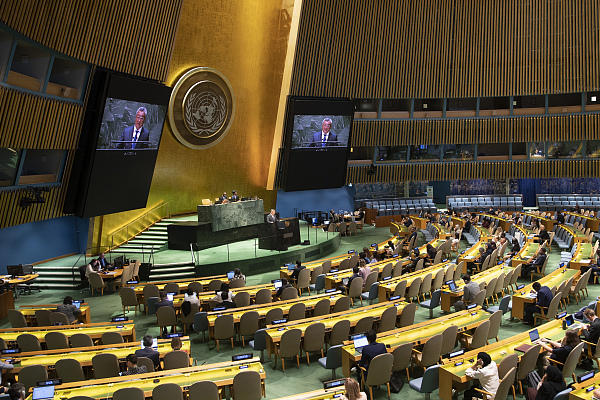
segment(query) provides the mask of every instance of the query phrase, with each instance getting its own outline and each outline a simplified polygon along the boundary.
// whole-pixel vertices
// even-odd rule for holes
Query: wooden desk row
[[[589,242],[589,240],[585,233],[578,229],[567,225],[561,224],[557,230],[558,232],[558,229],[563,229],[568,232],[569,235],[573,236],[573,243],[588,242]]]
[[[576,246],[575,252],[574,252],[570,262],[569,263],[569,268],[579,270],[583,266],[589,266],[591,263],[593,258],[595,258],[594,250],[594,246],[590,243],[577,243],[573,246]]]
[[[98,399],[111,398],[117,390],[134,386],[143,390],[147,398],[152,397],[152,391],[157,385],[168,383],[174,383],[180,386],[184,392],[188,391],[190,386],[197,382],[206,380],[214,382],[220,388],[232,385],[234,377],[239,373],[245,371],[255,371],[259,373],[264,392],[265,373],[263,367],[258,358],[232,362],[226,362],[143,374],[94,380],[92,386],[90,381],[73,382],[56,386],[54,400],[66,399],[77,396],[88,396]],[[30,395],[26,400],[32,400]]]
[[[472,276],[471,277],[472,281],[478,284],[484,282],[486,286],[492,279],[502,277],[503,277],[515,268],[507,267],[503,265],[497,265],[493,267]],[[445,285],[442,289],[441,296],[441,309],[446,312],[451,312],[451,308],[455,302],[461,299],[464,293],[463,289],[464,285],[464,280],[459,282],[455,282],[457,287],[461,289],[454,292],[450,291]]]
[[[596,232],[599,230],[600,226],[600,219],[594,217],[586,216],[572,212],[565,212],[562,214],[568,215],[572,215],[577,217],[581,217],[582,220],[586,220],[586,228],[590,228],[591,231]]]
[[[24,315],[27,320],[29,326],[33,326],[33,322],[35,321],[35,312],[41,310],[46,310],[54,312],[59,304],[46,304],[42,305],[21,305],[18,310]],[[82,303],[79,309],[82,313],[77,316],[77,321],[82,323],[87,324],[91,323],[91,307],[86,303]]]
[[[379,334],[377,341],[386,345],[389,345],[388,352],[392,353],[396,347],[406,343],[412,343],[417,346],[426,343],[428,339],[435,335],[440,334],[447,328],[452,325],[457,326],[459,332],[467,331],[475,328],[485,321],[489,319],[490,314],[478,307],[476,308],[455,313],[438,318],[429,320],[416,324]],[[353,344],[349,342],[342,350],[342,365],[343,373],[346,377],[350,377],[351,367],[361,359],[361,354],[355,349]]]
[[[44,350],[40,352],[33,352],[16,354],[14,358],[18,358],[20,362],[15,363],[13,369],[6,372],[13,374],[18,374],[22,368],[31,365],[44,365],[48,370],[53,369],[58,360],[67,358],[76,360],[84,367],[91,367],[93,357],[99,354],[107,353],[116,355],[119,360],[124,360],[130,354],[141,348],[139,342],[131,342],[127,343],[89,347],[54,350]],[[167,352],[172,351],[170,339],[162,339],[158,341],[158,346],[157,350],[160,354],[161,360]],[[190,353],[191,350],[189,337],[182,338],[182,350]],[[4,357],[2,361],[7,360]]]
[[[445,360],[439,371],[439,395],[442,400],[451,400],[453,384],[461,390],[464,386],[471,378],[467,377],[465,373],[466,369],[473,365],[474,360],[479,352],[485,352],[498,364],[508,355],[515,353],[523,355],[514,349],[524,343],[531,344],[529,337],[528,331],[527,331],[506,339],[465,353],[463,356],[448,360]],[[540,337],[549,338],[555,341],[560,341],[564,336],[564,331],[562,328],[562,320],[553,320],[536,328]]]
[[[538,215],[532,213],[526,212],[528,213],[523,213],[523,215],[527,215],[538,220],[539,220],[540,223],[544,225],[546,229],[550,232],[554,230],[554,225],[558,222],[555,220],[550,218],[542,217]]]
[[[83,333],[88,335],[93,339],[100,339],[103,333],[112,331],[119,332],[125,341],[133,342],[136,340],[135,329],[135,323],[131,320],[123,322],[96,323],[81,325],[66,325],[47,327],[10,328],[0,330],[0,337],[8,343],[12,342],[16,342],[18,336],[24,333],[28,333],[36,336],[41,343],[45,342],[45,336],[48,332],[57,331],[64,333],[68,337],[78,333]]]
[[[337,313],[289,322],[284,324],[272,325],[267,327],[267,346],[269,354],[273,354],[276,346],[280,341],[282,336],[287,330],[294,329],[300,329],[303,336],[307,327],[313,323],[324,323],[326,332],[330,331],[337,322],[344,320],[350,321],[351,327],[354,327],[358,321],[365,317],[372,316],[376,322],[380,319],[383,312],[387,309],[392,307],[396,307],[398,318],[401,314],[403,309],[409,303],[401,302],[386,302],[349,310]]]
[[[537,253],[540,248],[540,243],[527,242],[523,246],[519,252],[511,260],[511,265],[514,269],[518,265],[527,263]]]
[[[441,269],[445,271],[449,268],[455,269],[455,264],[448,261],[446,261],[439,264],[433,265],[424,269],[379,282],[379,302],[385,302],[392,296],[398,284],[403,281],[407,281],[407,290],[414,280],[418,277],[422,279],[428,274],[432,274],[432,280]]]
[[[179,287],[179,291],[183,293],[192,282],[199,282],[202,286],[204,291],[206,291],[209,284],[214,280],[220,280],[224,282],[228,282],[227,275],[214,275],[216,276],[202,277],[191,279],[180,279],[165,281],[157,281],[126,285],[133,288],[135,292],[138,297],[143,295],[143,291],[144,287],[151,284],[157,286],[160,290],[164,290],[166,284],[171,283],[177,283]]]
[[[512,296],[512,317],[522,319],[524,318],[524,310],[527,305],[535,303],[536,299],[535,297],[531,297],[530,292],[533,288],[533,283],[518,290],[518,292]],[[542,285],[550,288],[559,286],[564,280],[565,282],[573,277],[576,281],[580,275],[580,271],[563,267],[564,268],[559,268],[542,278],[536,281]]]

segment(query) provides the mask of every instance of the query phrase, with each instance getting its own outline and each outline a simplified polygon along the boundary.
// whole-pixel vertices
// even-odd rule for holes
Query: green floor
[[[302,358],[300,368],[290,367],[283,374],[280,363],[277,368],[273,370],[274,360],[265,360],[267,399],[274,399],[322,388],[322,383],[331,378],[331,372],[322,368],[317,362],[317,358],[312,356],[310,366]],[[44,292],[21,296],[15,305],[58,303],[68,294],[76,298],[84,298],[92,306],[92,322],[106,321],[122,313],[121,303],[118,294],[110,294],[103,296],[89,297],[89,292],[82,294],[77,291],[44,290]],[[200,363],[213,363],[229,361],[232,355],[250,351],[250,347],[242,348],[240,343],[233,351],[227,345],[223,345],[218,353],[211,342],[203,343],[201,335],[193,333],[191,337],[192,341],[192,357]],[[342,244],[335,254],[343,254],[352,249],[360,250],[363,246],[382,241],[390,236],[388,228],[365,229],[365,233],[357,236],[342,238]],[[139,314],[136,318],[132,312],[128,315],[136,321],[136,332],[139,339],[146,334],[157,335],[159,331],[154,316],[144,316]],[[500,331],[500,340],[527,330],[527,327],[518,321],[511,322],[506,315]],[[266,283],[278,277],[278,270],[267,273],[247,277],[247,285]],[[588,298],[578,305],[573,302],[568,308],[569,312],[574,312],[600,294],[600,285],[590,285]],[[424,395],[416,393],[406,384],[400,393],[392,394],[392,398],[408,400],[423,399]],[[548,273],[557,267],[561,252],[556,246],[550,256]],[[420,322],[428,319],[428,310],[418,308],[414,322]],[[383,389],[374,391],[374,398],[379,399],[387,398],[387,392]],[[1,321],[0,328],[10,327],[6,319]],[[433,315],[438,318],[441,314],[438,309]],[[337,372],[337,376],[341,377],[341,367]],[[437,398],[437,392],[433,392],[432,398]],[[465,248],[466,242],[463,242],[461,247]],[[420,242],[425,240],[419,235]]]

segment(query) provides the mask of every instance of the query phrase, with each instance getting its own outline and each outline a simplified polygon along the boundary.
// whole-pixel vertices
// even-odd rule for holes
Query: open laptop
[[[575,322],[573,315],[568,315],[565,317],[565,321],[567,329],[579,329],[582,327],[581,324],[577,323],[573,323]]]
[[[169,301],[173,301],[173,300],[175,293],[173,293],[169,292],[168,294],[167,292],[166,299]]]
[[[529,335],[530,339],[533,344],[538,344],[540,341],[540,337],[537,329],[532,329],[534,330],[529,331]]]
[[[455,292],[461,291],[460,290],[456,285],[454,281],[455,280],[448,280],[450,281],[446,281],[445,284],[448,285],[450,291]]]
[[[344,286],[348,285],[349,279],[350,278],[344,278],[342,279],[342,283]]]
[[[49,400],[54,398],[55,388],[55,386],[41,386],[37,387],[33,388],[32,400]]]
[[[368,341],[365,334],[359,334],[352,337],[354,346],[356,350],[360,353],[362,353],[362,348],[367,345],[368,345]]]
[[[274,288],[277,289],[279,289],[282,285],[282,281],[278,279],[274,280],[271,282],[274,284]]]
[[[297,264],[291,263],[287,264],[286,264],[288,268],[289,271],[294,270],[296,265]]]
[[[235,275],[234,271],[231,271],[227,272],[227,279],[229,280],[233,279],[234,275]]]

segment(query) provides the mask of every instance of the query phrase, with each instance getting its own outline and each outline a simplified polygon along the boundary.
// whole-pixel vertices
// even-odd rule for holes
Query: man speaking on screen
[[[312,142],[310,147],[319,147],[334,146],[338,146],[337,135],[331,132],[332,120],[329,118],[325,118],[322,123],[322,131],[314,133]]]
[[[123,132],[121,139],[122,142],[132,142],[130,143],[119,143],[117,148],[124,149],[143,149],[148,147],[149,133],[143,126],[147,116],[147,109],[144,107],[140,107],[136,113],[135,121],[133,126],[126,127]]]

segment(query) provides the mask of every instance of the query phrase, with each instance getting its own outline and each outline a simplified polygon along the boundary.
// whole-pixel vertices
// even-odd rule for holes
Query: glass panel
[[[21,149],[5,148],[0,148],[0,187],[9,186],[14,185],[15,178],[19,164],[19,158],[21,153]]]
[[[596,140],[592,141],[587,141],[586,149],[586,153],[588,158],[600,158],[600,142],[599,140]]]
[[[443,161],[473,161],[475,152],[475,145],[471,144],[461,144],[453,145],[445,144],[443,148],[444,148],[444,152]]]
[[[0,30],[0,81],[2,81],[7,68],[7,65],[11,50],[12,50],[13,42],[14,40],[12,36],[5,32]]]
[[[81,94],[83,90],[84,83],[86,76],[87,69],[86,65],[73,61],[56,57],[53,63],[52,69],[48,85],[46,91],[47,94],[78,100],[81,98]]]
[[[363,147],[355,147],[351,148],[350,153],[349,160],[365,160],[369,162],[372,162],[374,155],[374,147],[369,147],[365,146]]]
[[[416,146],[410,146],[410,162],[427,162],[440,161],[441,149],[441,145],[418,145]]]
[[[513,142],[512,145],[512,158],[513,160],[520,159],[527,159],[527,146],[526,142]]]
[[[50,60],[50,53],[31,45],[26,44],[22,42],[18,42],[7,79],[8,84],[35,91],[40,91],[47,75],[48,68]]]
[[[561,142],[549,142],[547,158],[559,159],[564,158],[583,158],[583,153],[584,141],[563,141]]]
[[[510,144],[508,143],[482,143],[477,145],[477,160],[508,160],[509,156]]]
[[[377,161],[388,161],[403,162],[407,162],[408,146],[379,146],[378,149],[378,154]]]
[[[529,155],[530,159],[544,159],[545,157],[545,142],[531,142],[533,143],[529,143]]]
[[[40,183],[56,182],[58,180],[59,170],[63,161],[64,150],[59,150],[34,149],[26,151],[22,171],[19,180],[19,185],[24,185]]]

